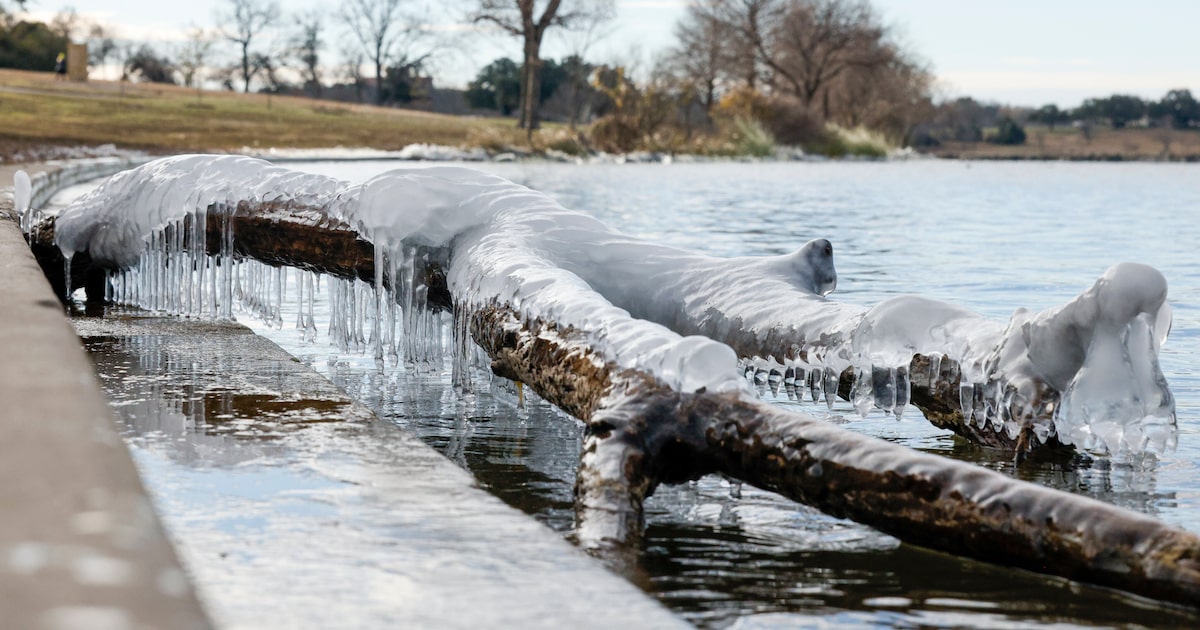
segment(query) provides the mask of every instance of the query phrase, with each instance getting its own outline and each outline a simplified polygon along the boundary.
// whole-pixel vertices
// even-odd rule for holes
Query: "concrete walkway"
[[[113,420],[89,360],[25,242],[12,211],[11,185],[14,168],[0,168],[0,329],[0,571],[0,625],[10,628],[203,628],[210,625],[165,536]]]

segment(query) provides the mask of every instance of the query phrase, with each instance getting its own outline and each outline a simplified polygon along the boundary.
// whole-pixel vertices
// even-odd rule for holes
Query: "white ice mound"
[[[285,201],[322,206],[336,199],[344,183],[332,178],[301,173],[252,158],[226,155],[184,155],[159,159],[115,175],[89,194],[73,203],[59,215],[56,225],[56,241],[66,256],[85,250],[99,263],[124,268],[136,263],[152,235],[190,215],[206,212],[210,206],[236,207],[239,202],[262,203]]]
[[[569,269],[568,263],[593,246],[588,237],[617,235],[592,217],[567,210],[547,196],[498,177],[465,168],[444,166],[399,168],[358,184],[292,171],[252,157],[193,155],[160,159],[117,175],[63,211],[56,222],[56,241],[67,257],[86,250],[96,262],[119,268],[130,268],[146,257],[155,265],[178,255],[186,220],[201,225],[207,212],[234,212],[240,204],[274,204],[321,211],[352,226],[376,245],[378,262],[390,268],[388,277],[401,277],[401,265],[412,266],[412,247],[420,244],[450,251],[449,285],[456,304],[476,308],[496,303],[512,306],[525,318],[549,321],[592,335],[602,353],[620,367],[644,370],[682,391],[726,391],[744,388],[733,349],[706,337],[682,336],[657,323],[631,318]],[[230,313],[231,287],[206,288],[238,281],[226,266],[193,261],[173,266],[198,269],[196,278],[157,273],[137,287],[144,301],[146,292],[172,293],[148,302],[167,311],[183,304],[187,313]],[[390,293],[390,301],[412,303]],[[390,291],[381,281],[376,291]],[[161,235],[171,227],[172,239]]]
[[[1061,441],[1091,451],[1121,455],[1163,450],[1174,447],[1176,436],[1174,400],[1158,363],[1158,352],[1172,325],[1165,278],[1155,269],[1137,263],[1121,263],[1110,268],[1093,286],[1065,306],[1048,310],[1020,323],[1019,330],[1008,342],[1026,349],[1024,355],[1004,367],[1018,395],[1028,395],[1033,380],[1041,379],[1062,393],[1054,414],[1054,426]]]

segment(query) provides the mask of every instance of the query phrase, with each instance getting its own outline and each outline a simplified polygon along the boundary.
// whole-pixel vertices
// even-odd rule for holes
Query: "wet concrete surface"
[[[21,234],[13,208],[11,184],[15,167],[0,166],[0,333],[0,626],[7,628],[100,628],[115,630],[149,627],[202,628],[209,625],[154,513],[84,352]],[[34,175],[35,197],[46,190],[43,183],[71,178],[52,165],[25,168]]]
[[[269,341],[238,325],[109,312],[105,317],[80,316],[73,320],[118,415],[118,423],[168,530],[216,624],[222,627],[671,627],[687,625],[629,583],[611,573],[549,529],[478,488],[471,475],[393,424],[381,422],[362,404],[351,401],[340,389]]]

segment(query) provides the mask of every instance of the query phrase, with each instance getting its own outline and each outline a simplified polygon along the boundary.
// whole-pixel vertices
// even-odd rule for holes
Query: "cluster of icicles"
[[[244,313],[278,329],[290,322],[306,342],[316,342],[323,327],[330,343],[345,353],[370,353],[380,364],[403,365],[415,371],[440,370],[448,352],[452,318],[427,306],[427,287],[420,282],[418,248],[405,247],[399,263],[387,271],[388,283],[373,284],[296,268],[273,266],[234,256],[232,224],[223,213],[220,252],[206,255],[204,244],[193,237],[204,232],[193,227],[206,225],[208,211],[200,209],[164,226],[149,237],[136,265],[108,273],[106,300],[116,304],[138,307],[150,312],[229,322]],[[470,373],[482,364],[473,347],[464,343],[463,352],[453,353],[456,381],[470,388]],[[381,251],[376,260],[381,269],[388,264]],[[389,279],[397,278],[394,291]]]
[[[838,396],[841,372],[833,367],[823,367],[795,365],[789,366],[759,359],[742,362],[746,379],[758,388],[761,395],[784,396],[790,401],[822,404],[832,412]],[[865,418],[872,410],[879,410],[900,419],[910,401],[911,382],[908,365],[885,367],[863,363],[854,369],[850,401],[857,412]],[[933,355],[929,369],[931,379],[940,377],[941,355]]]
[[[869,309],[824,300],[836,284],[828,242],[815,240],[791,256],[723,260],[637,240],[529,189],[496,177],[461,167],[403,167],[358,184],[293,171],[248,158],[231,156],[182,156],[160,160],[120,174],[61,213],[55,236],[68,261],[76,251],[88,251],[95,261],[125,270],[110,275],[110,300],[179,315],[229,319],[241,308],[281,326],[287,284],[296,302],[296,326],[309,341],[317,337],[313,301],[324,290],[330,340],[341,348],[413,365],[440,365],[444,355],[452,358],[454,386],[469,390],[473,368],[487,363],[468,335],[468,313],[494,303],[511,307],[528,320],[552,321],[590,334],[592,345],[617,366],[645,371],[681,391],[753,391],[752,382],[799,400],[806,397],[832,407],[842,370],[854,368],[850,402],[863,415],[876,408],[900,417],[909,401],[909,364],[916,353],[931,359],[931,378],[939,379],[942,357],[962,368],[961,406],[966,419],[1014,437],[1023,428],[1020,397],[1036,379],[1052,382],[1063,395],[1051,421],[1033,422],[1034,435],[1043,441],[1052,436],[1088,449],[1135,453],[1171,447],[1175,438],[1174,407],[1157,365],[1157,351],[1170,325],[1169,310],[1146,299],[1150,312],[1099,331],[1083,366],[1057,367],[1028,357],[1057,353],[1053,313],[1019,313],[1006,325],[945,304],[906,295]],[[375,282],[325,278],[303,271],[287,283],[287,271],[234,257],[230,207],[282,202],[346,222],[375,245]],[[447,280],[456,309],[453,316],[429,308],[418,252],[435,250],[448,259]],[[778,329],[810,342],[775,357],[739,359],[730,346],[713,339],[762,336]],[[202,240],[209,211],[218,213],[224,226],[219,253],[206,256]],[[1085,295],[1062,309],[1088,312],[1103,300]],[[1127,381],[1128,387],[1104,390],[1113,383],[1108,371]],[[1114,280],[1143,272],[1117,267]],[[1044,328],[1036,349],[1023,347]],[[1125,293],[1103,299],[1121,304]]]

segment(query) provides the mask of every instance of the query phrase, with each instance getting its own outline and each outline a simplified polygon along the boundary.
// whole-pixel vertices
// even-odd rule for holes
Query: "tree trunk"
[[[543,62],[540,57],[540,40],[534,34],[526,34],[524,46],[524,64],[522,74],[522,87],[521,112],[518,127],[527,130],[527,138],[531,139],[533,130],[538,128],[540,124],[539,118],[541,73]]]
[[[382,106],[384,103],[384,96],[383,69],[381,60],[377,60],[375,63],[376,96],[375,100],[376,104]]]
[[[543,397],[587,423],[576,492],[580,541],[597,546],[636,538],[641,529],[641,504],[659,483],[678,483],[717,472],[778,493],[836,516],[862,522],[910,543],[971,558],[1112,587],[1191,606],[1200,601],[1200,537],[1145,516],[1088,498],[1042,487],[972,465],[924,453],[841,429],[829,423],[728,393],[679,393],[663,386],[648,375],[607,365],[588,344],[586,331],[562,330],[552,323],[523,321],[514,310],[498,305],[472,313],[471,336],[493,359],[492,369],[499,375],[527,384]]]
[[[242,71],[244,83],[244,93],[249,93],[249,87],[251,78],[249,58],[248,47],[248,42],[242,44]]]
[[[347,224],[329,221],[318,211],[303,207],[275,204],[250,205],[243,202],[233,215],[234,255],[257,260],[273,266],[288,265],[341,277],[374,282],[374,246],[363,239]],[[916,355],[910,364],[910,400],[933,425],[953,432],[977,444],[1013,452],[1024,437],[1011,438],[1004,432],[970,422],[961,411],[959,366],[943,356]],[[708,336],[732,347],[739,357],[769,356],[776,348],[786,348],[797,344],[790,331],[772,330],[763,335],[753,331],[730,330],[724,336],[708,330],[687,332]],[[34,227],[30,236],[30,245],[57,295],[63,297],[67,285],[64,276],[64,258],[54,242],[55,219],[51,217]],[[88,302],[104,301],[105,270],[94,267],[85,251],[72,258],[72,287],[88,287]],[[436,265],[426,270],[430,290],[429,303],[450,311],[451,301],[443,269]],[[215,255],[220,250],[222,214],[211,211],[207,215],[207,252]],[[850,367],[838,376],[837,395],[848,401],[854,376]],[[1050,450],[1066,449],[1054,437],[1040,447]],[[795,385],[800,390],[805,389],[803,383]]]
[[[456,310],[455,315],[491,358],[495,374],[530,385],[539,395],[587,424],[576,491],[580,540],[589,545],[628,541],[641,534],[643,500],[661,483],[677,483],[716,472],[771,490],[834,515],[862,522],[911,543],[972,558],[1080,580],[1192,606],[1200,602],[1200,536],[1099,501],[1022,482],[979,467],[915,451],[732,393],[683,393],[670,389],[652,375],[608,362],[593,342],[596,331],[562,328],[553,322],[523,319],[508,303],[493,303],[474,311]],[[331,222],[318,211],[298,206],[242,204],[233,212],[235,253],[273,264],[286,264],[347,276],[374,278],[373,247],[346,225]],[[32,244],[47,271],[62,273],[62,259],[53,260],[53,221],[47,221],[32,232]],[[426,280],[434,306],[451,309],[451,296],[437,270],[430,269]],[[208,251],[217,252],[226,215],[210,211],[206,228]],[[945,378],[928,390],[934,400],[947,406]]]

